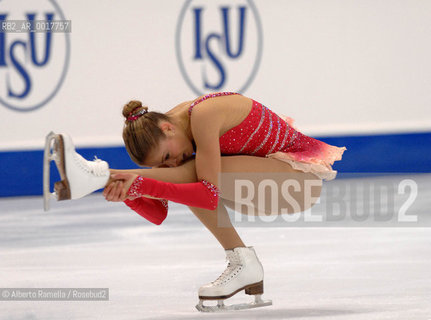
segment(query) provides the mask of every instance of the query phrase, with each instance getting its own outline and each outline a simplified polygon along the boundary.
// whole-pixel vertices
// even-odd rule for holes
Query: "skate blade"
[[[217,305],[213,306],[207,306],[203,305],[203,301],[209,301],[200,299],[199,303],[196,305],[196,309],[202,312],[223,312],[236,310],[240,310],[256,308],[272,305],[272,300],[262,300],[261,295],[255,295],[255,299],[253,302],[247,303],[229,305],[225,305],[223,300],[218,300]]]
[[[46,136],[45,145],[44,155],[43,172],[43,189],[44,207],[44,211],[48,211],[50,208],[50,199],[54,198],[58,200],[65,200],[71,198],[69,184],[65,173],[64,162],[64,147],[63,138],[59,135],[51,132]],[[50,191],[50,161],[54,161],[56,165],[60,175],[61,181],[55,183],[54,188],[54,192]]]

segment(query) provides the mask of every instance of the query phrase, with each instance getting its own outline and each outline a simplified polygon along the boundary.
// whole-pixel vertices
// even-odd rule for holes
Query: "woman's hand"
[[[116,173],[111,175],[114,180],[106,186],[103,192],[103,195],[107,201],[118,202],[123,201],[127,199],[132,199],[127,193],[130,187],[133,182],[139,175],[132,173]]]

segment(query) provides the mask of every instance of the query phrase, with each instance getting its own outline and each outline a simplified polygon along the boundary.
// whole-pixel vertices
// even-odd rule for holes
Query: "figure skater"
[[[108,169],[107,163],[101,160],[87,161],[76,153],[71,138],[66,135],[53,135],[46,140],[54,140],[57,164],[62,180],[54,185],[58,199],[77,199],[105,186],[103,194],[107,201],[122,201],[133,210],[151,222],[160,225],[168,214],[168,200],[187,205],[196,216],[216,238],[225,250],[228,263],[226,270],[214,281],[199,288],[199,303],[196,307],[203,312],[226,308],[222,301],[243,290],[256,297],[255,303],[245,305],[233,305],[233,309],[269,305],[259,298],[263,291],[263,268],[253,248],[245,245],[232,225],[225,206],[234,208],[235,195],[220,189],[220,173],[271,172],[294,173],[297,180],[333,180],[337,174],[331,167],[334,161],[341,160],[345,147],[332,146],[303,134],[292,126],[292,119],[276,114],[259,102],[237,93],[222,92],[205,95],[194,100],[181,103],[166,113],[150,111],[138,101],[130,101],[123,109],[124,120],[123,139],[131,159],[140,166],[152,167],[149,169],[120,170]],[[203,306],[203,300],[219,300],[218,307]],[[308,209],[315,203],[302,203],[301,211]],[[296,200],[305,202],[299,193]],[[320,189],[316,189],[314,195],[320,195]]]

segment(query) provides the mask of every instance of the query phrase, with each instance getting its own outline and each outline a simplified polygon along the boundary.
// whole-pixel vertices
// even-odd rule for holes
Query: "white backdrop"
[[[431,129],[431,42],[431,1],[415,0],[404,1],[392,0],[373,1],[369,0],[277,0],[254,0],[263,31],[262,57],[256,76],[244,93],[276,111],[294,117],[300,130],[309,135],[341,135],[355,133],[422,131]],[[180,13],[186,1],[137,1],[56,0],[66,19],[72,20],[70,63],[64,83],[51,101],[37,110],[29,112],[17,112],[0,105],[0,150],[42,149],[45,135],[51,130],[70,133],[77,144],[83,146],[120,145],[122,125],[121,108],[129,99],[140,99],[152,109],[166,111],[181,101],[193,99],[196,95],[185,81],[180,71],[175,50],[176,30]],[[21,11],[18,0],[5,0],[0,2],[0,13]],[[12,78],[15,70],[2,67],[0,71],[0,86],[5,86],[7,71]],[[253,33],[247,40],[246,49],[253,46]],[[231,16],[235,27],[238,20],[236,13]],[[205,1],[195,2],[190,5],[205,6]],[[221,5],[233,1],[217,1],[211,3]],[[17,35],[7,34],[8,41]],[[224,86],[223,91],[237,88]],[[253,23],[250,14],[246,23]],[[49,82],[53,80],[48,76],[43,81]],[[54,40],[62,36],[54,34]]]

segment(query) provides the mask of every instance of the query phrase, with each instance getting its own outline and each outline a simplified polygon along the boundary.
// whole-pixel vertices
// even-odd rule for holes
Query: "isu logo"
[[[50,22],[57,20],[65,20],[63,13],[54,0],[35,0],[31,1],[21,0],[1,0],[0,5],[0,24],[2,28],[0,32],[0,103],[6,107],[16,111],[31,111],[41,107],[50,101],[56,94],[60,88],[66,75],[69,62],[70,50],[70,44],[69,33],[59,32],[52,32],[49,28]],[[24,31],[20,32],[10,32],[15,27],[14,22],[18,20],[36,24],[40,19],[47,23],[47,31],[39,32]]]
[[[251,0],[227,0],[223,1],[217,0],[211,1],[187,0],[183,7],[178,20],[176,34],[176,51],[177,59],[182,75],[189,86],[196,94],[201,95],[209,91],[229,91],[244,92],[251,83],[258,69],[262,53],[262,30],[257,10]]]

